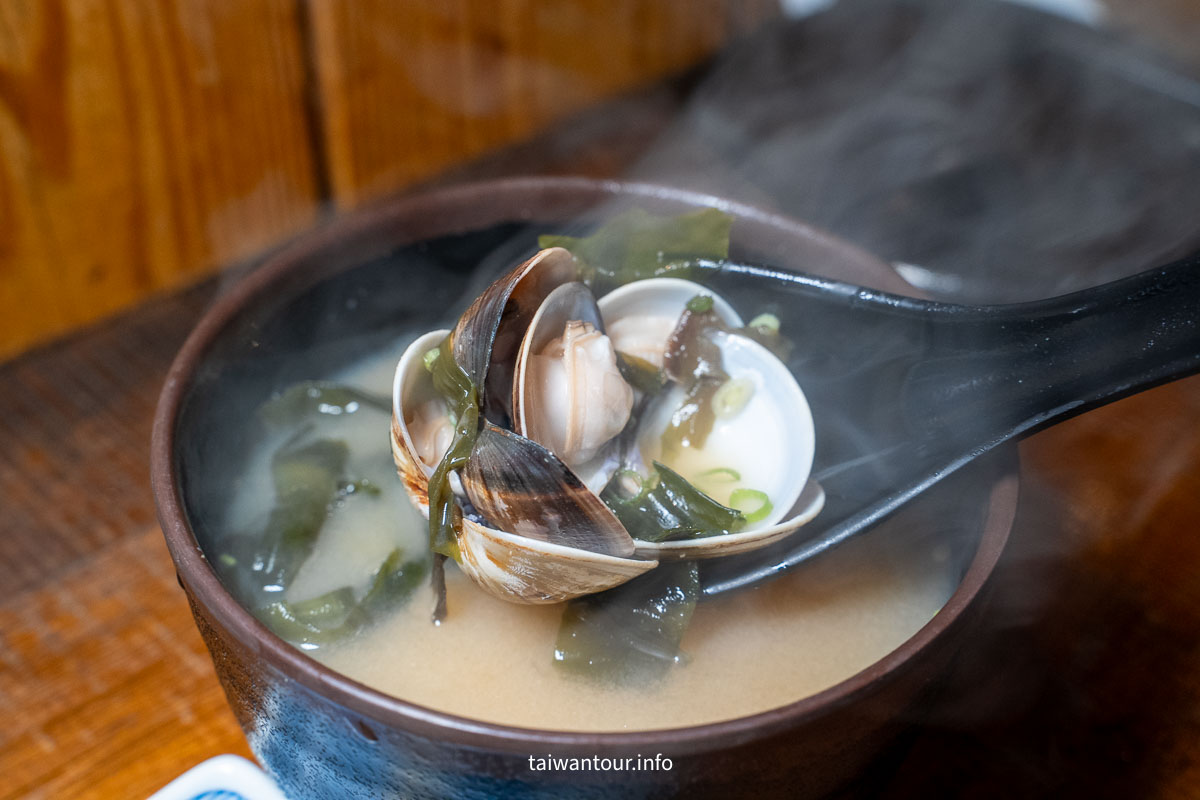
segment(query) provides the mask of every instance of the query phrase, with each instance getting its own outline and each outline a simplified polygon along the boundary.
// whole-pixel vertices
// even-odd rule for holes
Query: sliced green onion
[[[769,313],[761,313],[751,320],[747,326],[749,328],[762,330],[767,333],[777,334],[780,328],[780,320],[776,315]]]
[[[426,370],[432,372],[435,364],[440,354],[440,349],[435,347],[427,351],[423,356],[423,363]]]
[[[623,469],[615,473],[612,479],[618,494],[622,500],[632,500],[640,496],[645,488],[645,478],[635,470],[629,469]]]
[[[739,472],[731,468],[725,467],[717,467],[700,473],[699,477],[724,482],[735,482],[741,480],[741,476]]]
[[[757,490],[741,488],[733,491],[730,496],[729,506],[741,512],[748,522],[757,522],[767,517],[774,507],[765,493]]]
[[[738,378],[727,381],[718,388],[712,398],[712,408],[716,418],[725,419],[735,416],[745,407],[755,392],[755,386],[751,380],[744,378]]]
[[[227,567],[235,567],[238,563],[237,558],[228,553],[224,553],[219,556],[219,561]]]
[[[710,311],[713,307],[713,300],[712,296],[700,294],[693,297],[686,303],[686,308],[694,313],[702,313]]]

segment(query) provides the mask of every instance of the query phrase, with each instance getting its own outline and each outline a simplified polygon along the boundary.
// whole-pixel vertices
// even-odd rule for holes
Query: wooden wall
[[[257,0],[253,2],[128,2],[105,0],[3,0],[0,4],[0,356],[131,303],[150,292],[187,282],[215,265],[249,255],[278,237],[297,230],[314,218],[317,180],[304,113],[303,52],[296,34],[296,9],[291,0]]]
[[[776,3],[763,0],[3,0],[0,4],[0,359],[163,290],[180,286],[305,228],[327,202],[346,208],[514,140],[612,94],[695,64],[738,33],[775,12]]]

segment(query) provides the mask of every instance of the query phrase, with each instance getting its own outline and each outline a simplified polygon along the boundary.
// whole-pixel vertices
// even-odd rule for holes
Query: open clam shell
[[[430,432],[418,429],[420,425],[434,424],[431,419],[418,417],[417,408],[435,409],[439,406],[447,424],[449,420],[448,408],[434,388],[432,380],[424,364],[424,354],[439,346],[446,336],[450,334],[450,330],[435,330],[418,337],[401,355],[394,378],[391,431],[392,449],[398,472],[411,499],[424,515],[428,516],[428,480],[437,464],[428,448],[417,448],[417,438],[426,439]],[[432,465],[422,456],[421,449],[426,449],[426,457],[433,461]]]
[[[518,434],[487,424],[480,433],[462,475],[463,486],[474,507],[491,523],[514,534],[588,552],[619,557],[633,556],[635,543],[609,507],[547,448]]]
[[[676,388],[659,399],[643,420],[638,449],[645,470],[651,460],[660,460],[721,503],[730,504],[730,492],[735,489],[759,490],[771,501],[771,511],[741,532],[697,539],[663,543],[637,542],[638,554],[658,558],[708,558],[743,552],[765,546],[788,535],[815,517],[824,504],[824,492],[808,479],[815,451],[815,428],[808,403],[792,372],[771,351],[746,336],[725,332],[714,334],[726,374],[750,389],[749,398],[740,410],[716,421],[702,451],[684,447],[670,458],[664,458],[658,448],[658,434],[665,429],[672,413],[683,400],[683,389]],[[624,313],[648,313],[652,305],[635,291],[641,283],[660,284],[648,288],[647,297],[669,303],[674,311],[700,291],[713,297],[713,309],[731,325],[741,323],[723,299],[695,284],[675,279],[657,279],[623,286],[617,303],[602,298],[600,305],[611,331],[618,327]],[[713,471],[737,475],[736,482],[723,487],[723,495],[705,485],[702,476]]]
[[[512,602],[536,604],[561,602],[618,586],[656,567],[659,562],[654,559],[624,558],[600,554],[531,539],[491,528],[470,520],[464,520],[459,545],[462,556],[461,569],[481,587],[495,596]]]
[[[484,417],[498,424],[503,424],[511,414],[512,372],[517,352],[530,321],[547,296],[560,285],[579,279],[579,267],[573,256],[565,249],[556,247],[542,250],[490,285],[472,304],[460,318],[453,332],[453,351],[455,359],[479,389]]]
[[[462,557],[460,567],[482,588],[501,599],[523,603],[555,603],[614,587],[656,567],[657,561],[633,557],[634,544],[622,527],[619,531],[620,541],[602,546],[610,552],[595,552],[493,528],[476,519],[463,518],[458,544]],[[391,445],[396,466],[410,500],[427,519],[429,513],[428,482],[433,469],[422,457],[417,441],[422,432],[415,430],[414,408],[438,397],[423,361],[425,353],[439,345],[449,331],[440,329],[419,337],[406,350],[398,363],[393,385],[393,413],[391,427]],[[489,429],[487,425],[481,436],[485,443],[485,463],[498,458]],[[480,492],[478,482],[471,485],[477,500],[496,514],[495,502]],[[612,515],[599,499],[588,493],[603,510],[594,513]],[[535,505],[534,511],[545,511]]]
[[[658,459],[724,504],[731,489],[744,488],[761,491],[769,497],[773,509],[753,526],[764,529],[780,521],[798,499],[807,482],[815,453],[815,428],[809,404],[791,371],[761,344],[743,335],[721,332],[713,336],[721,352],[724,369],[732,382],[742,383],[746,396],[742,407],[717,415],[703,449],[683,447],[669,457],[663,457],[658,434],[666,428],[672,414],[684,399],[684,391],[677,387],[665,393],[645,415],[639,435],[639,451],[645,463]],[[721,485],[704,480],[706,471],[734,470],[739,478]],[[721,495],[710,490],[722,489]]]
[[[573,321],[587,323],[603,334],[604,328],[599,309],[591,292],[582,282],[572,282],[561,285],[549,294],[533,316],[520,344],[516,357],[513,384],[512,417],[513,429],[522,435],[540,441],[549,441],[549,434],[545,429],[548,417],[546,410],[536,406],[537,396],[531,385],[533,359],[545,349],[548,344],[562,336],[567,323]]]

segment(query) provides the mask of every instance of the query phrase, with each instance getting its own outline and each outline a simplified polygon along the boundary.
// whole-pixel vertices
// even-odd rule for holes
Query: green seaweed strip
[[[361,614],[354,600],[354,591],[348,587],[344,587],[311,599],[295,603],[277,601],[259,609],[255,615],[276,634],[290,642],[317,645],[327,644],[342,638],[360,627],[362,623]]]
[[[663,455],[670,458],[677,454],[682,447],[703,448],[715,424],[715,413],[713,407],[713,398],[724,382],[721,378],[704,377],[696,380],[686,387],[684,398],[672,414],[660,438]]]
[[[256,616],[276,634],[290,642],[315,646],[323,646],[345,639],[363,628],[379,615],[406,601],[428,573],[428,563],[425,559],[405,562],[403,550],[397,548],[390,553],[378,570],[362,600],[355,602],[354,591],[349,587],[343,587],[311,599],[292,603],[281,601],[268,604],[255,612]]]
[[[432,377],[435,389],[449,401],[457,421],[453,440],[429,480],[429,538],[431,551],[461,561],[461,556],[456,539],[456,529],[462,516],[449,485],[450,473],[465,466],[472,450],[479,431],[479,407],[477,390],[467,373],[455,360],[452,352],[451,337],[447,336],[439,347],[439,356],[433,360]]]
[[[424,559],[405,562],[403,549],[397,548],[391,552],[378,571],[371,585],[359,605],[370,616],[390,609],[407,599],[428,574],[429,569],[428,560]]]
[[[278,427],[294,427],[318,414],[338,415],[355,413],[360,407],[368,407],[390,414],[390,404],[387,400],[348,386],[322,381],[306,381],[291,386],[263,403],[258,410],[258,416],[270,425]]]
[[[654,492],[668,499],[673,507],[686,510],[688,526],[699,527],[699,532],[692,538],[701,538],[735,532],[745,527],[746,520],[743,514],[738,510],[725,506],[698,489],[676,472],[658,462],[653,463],[660,478]]]
[[[655,475],[644,483],[641,491],[633,497],[625,497],[614,480],[601,493],[601,497],[635,539],[651,542],[658,542],[691,538],[702,538],[737,531],[745,526],[746,521],[741,512],[723,505],[698,489],[677,473],[660,463],[654,462]]]
[[[667,379],[663,371],[644,359],[627,353],[616,352],[616,361],[618,369],[623,379],[634,388],[647,395],[654,396],[661,392],[667,385]]]
[[[771,350],[780,360],[786,362],[793,344],[780,334],[778,327],[750,326],[730,330],[711,309],[711,303],[693,307],[694,301],[704,297],[699,295],[690,302],[670,338],[664,369],[666,375],[684,387],[685,397],[673,413],[660,441],[665,454],[674,454],[682,446],[703,447],[715,423],[717,409],[714,401],[718,393],[730,380],[724,371],[721,353],[712,338],[712,332],[725,331],[746,336]]]
[[[669,272],[678,274],[677,264],[682,261],[700,259],[723,260],[728,258],[729,241],[733,218],[724,212],[709,208],[674,216],[657,216],[640,209],[633,209],[615,216],[589,236],[542,235],[538,240],[539,248],[562,247],[570,251],[585,268],[585,278],[598,296],[619,285]]]
[[[692,616],[700,591],[699,573],[695,562],[671,562],[614,589],[570,601],[565,607],[556,642],[554,661],[558,668],[596,680],[618,683],[649,680],[662,677],[670,667],[681,659],[679,647]]]
[[[724,324],[713,310],[711,297],[698,295],[690,300],[668,340],[667,350],[664,356],[664,371],[668,377],[680,384],[685,390],[685,397],[673,414],[661,437],[662,451],[670,456],[684,446],[702,449],[715,423],[713,396],[729,379],[723,368],[721,351],[710,335],[715,331],[725,330]]]
[[[348,449],[344,442],[330,439],[320,439],[301,445],[288,445],[277,451],[272,461],[272,471],[276,500],[261,538],[253,543],[257,551],[248,558],[253,571],[258,573],[262,585],[286,586],[304,561],[310,554],[328,514],[329,507],[341,490],[341,476],[348,458]]]

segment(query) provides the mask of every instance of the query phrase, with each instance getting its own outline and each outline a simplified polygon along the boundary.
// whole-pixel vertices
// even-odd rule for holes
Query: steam
[[[1160,58],[1136,49],[1113,34],[1012,4],[982,0],[846,0],[815,16],[766,29],[724,55],[699,86],[670,130],[650,149],[634,171],[638,177],[686,184],[760,203],[833,231],[887,258],[915,266],[904,273],[930,291],[963,301],[994,302],[1040,298],[1099,283],[1155,265],[1200,244],[1194,221],[1200,200],[1200,84]]]

